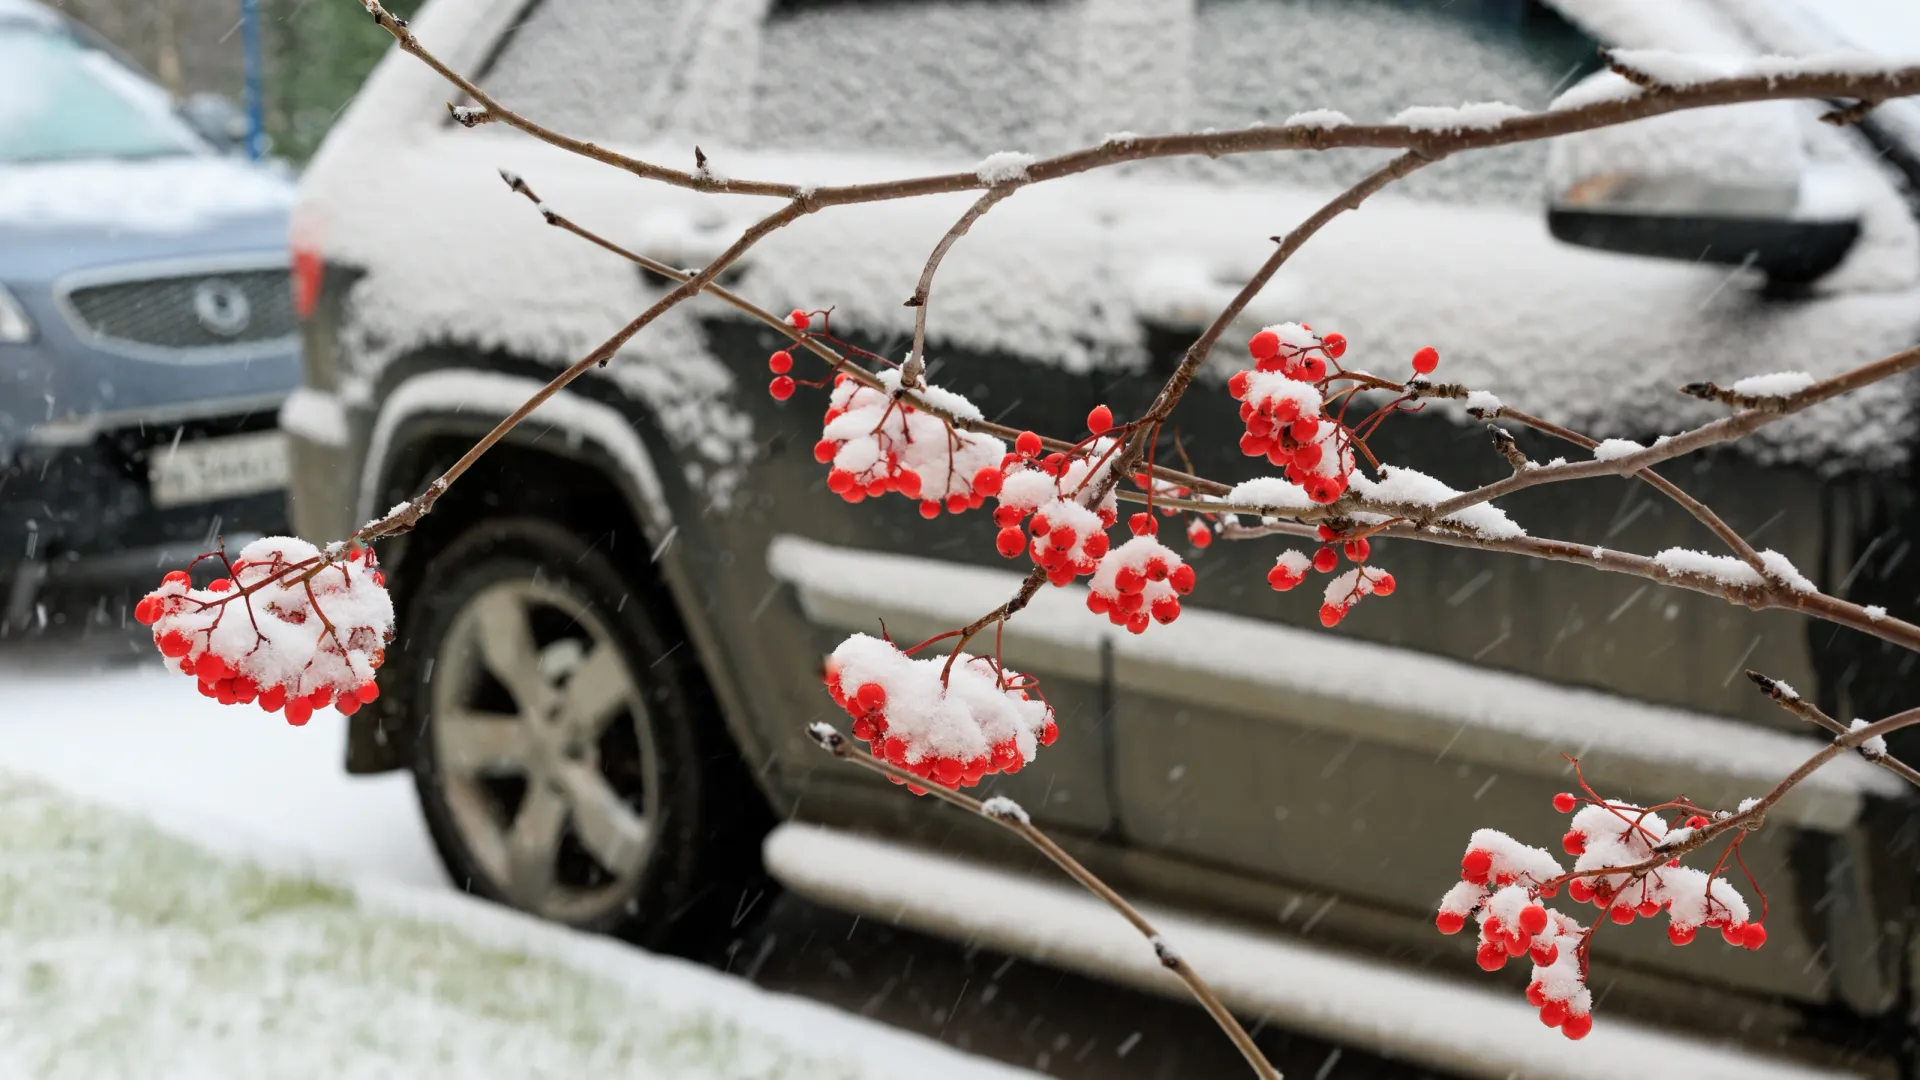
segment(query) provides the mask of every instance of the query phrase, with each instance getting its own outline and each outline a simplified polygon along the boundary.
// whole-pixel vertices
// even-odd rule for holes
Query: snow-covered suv
[[[1224,993],[1244,1011],[1478,1074],[1602,1074],[1649,1046],[1679,1075],[1767,1075],[1763,1054],[1884,1065],[1911,1053],[1913,806],[1891,777],[1846,760],[1799,788],[1744,850],[1771,903],[1766,950],[1671,949],[1656,926],[1610,927],[1594,946],[1608,1017],[1578,1049],[1544,1030],[1515,994],[1464,983],[1472,949],[1432,932],[1432,909],[1471,827],[1494,820],[1553,836],[1568,751],[1611,793],[1730,805],[1778,779],[1816,742],[1738,677],[1749,666],[1790,681],[1844,717],[1908,706],[1918,679],[1859,636],[1587,571],[1436,547],[1392,551],[1405,589],[1323,632],[1311,603],[1263,587],[1270,549],[1219,543],[1193,557],[1205,587],[1182,620],[1140,639],[1102,631],[1053,591],[1007,628],[1006,653],[1043,677],[1065,734],[1037,768],[995,782],[1127,893],[1153,899],[1223,966]],[[991,828],[832,764],[803,731],[834,708],[820,686],[821,655],[850,629],[919,637],[975,617],[1015,582],[978,514],[924,522],[903,499],[839,506],[812,456],[818,409],[766,394],[767,332],[704,300],[681,306],[523,424],[387,551],[402,626],[378,706],[353,717],[349,770],[413,769],[427,818],[455,881],[541,915],[670,947],[726,927],[758,872],[832,904],[1161,987],[1165,977],[1069,894],[1011,876],[1032,859]],[[437,0],[414,23],[422,40],[508,103],[561,130],[691,164],[696,140],[716,169],[827,183],[953,168],[998,150],[1057,151],[1118,131],[1240,125],[1325,106],[1359,117],[1473,99],[1541,106],[1597,67],[1597,43],[1735,53],[1819,45],[1806,12],[1767,4],[1367,0],[923,0]],[[1859,129],[1822,126],[1812,104],[1675,118],[1556,146],[1522,146],[1449,160],[1331,226],[1271,283],[1245,320],[1339,327],[1360,355],[1401,356],[1435,343],[1455,376],[1594,433],[1645,437],[1701,414],[1674,385],[1784,368],[1826,372],[1911,345],[1920,326],[1920,236],[1899,170],[1920,148],[1897,108]],[[306,384],[282,413],[295,441],[293,511],[302,535],[337,538],[422,485],[539,385],[660,295],[662,282],[543,222],[496,177],[508,168],[568,216],[675,265],[700,265],[764,205],[650,186],[503,129],[450,124],[444,83],[411,57],[383,61],[306,174],[296,220],[297,263],[325,269],[305,338]],[[1097,401],[1134,411],[1282,230],[1378,157],[1348,151],[1157,163],[1023,191],[980,222],[945,262],[930,330],[936,377],[1011,424],[1070,431]],[[1903,383],[1773,428],[1768,440],[1676,470],[1675,478],[1832,590],[1909,612],[1916,604],[1911,389]],[[893,355],[911,329],[905,293],[966,196],[846,208],[800,221],[752,250],[733,281],[765,307],[833,307],[835,330]],[[1695,523],[1639,485],[1540,488],[1511,503],[1528,527],[1641,551],[1711,542]],[[1389,425],[1376,444],[1465,485],[1501,466],[1475,427],[1435,414]],[[1245,476],[1221,367],[1176,417],[1202,473]]]

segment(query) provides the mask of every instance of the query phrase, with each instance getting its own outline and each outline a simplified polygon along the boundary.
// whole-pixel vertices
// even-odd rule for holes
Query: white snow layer
[[[774,829],[763,850],[769,870],[785,884],[810,898],[1056,964],[1070,966],[1178,997],[1187,991],[1154,956],[1161,945],[1185,959],[1236,1011],[1361,1046],[1387,1048],[1401,1056],[1479,1077],[1549,1076],[1567,1080],[1617,1080],[1621,1061],[1660,1061],[1663,1075],[1736,1080],[1805,1080],[1842,1075],[1750,1054],[1737,1046],[1687,1040],[1608,1015],[1578,1044],[1541,1025],[1536,1012],[1514,992],[1435,976],[1141,904],[1141,910],[1161,932],[1151,945],[1107,906],[1069,884],[982,867],[946,856],[808,825],[788,824]]]
[[[1785,397],[1800,392],[1813,384],[1815,380],[1807,372],[1778,372],[1769,374],[1752,376],[1736,381],[1729,389],[1738,394],[1756,397]]]
[[[102,160],[17,164],[0,169],[0,225],[54,228],[80,226],[167,234],[192,231],[221,218],[286,210],[293,202],[293,185],[270,169],[223,156],[182,156],[139,161]]]
[[[0,1017],[0,1072],[13,1076],[188,1075],[270,1077],[454,1077],[841,1078],[927,1075],[1010,1078],[1027,1075],[803,1001],[771,994],[704,968],[543,924],[448,892],[343,885],[224,860],[125,816],[14,777],[0,777],[0,834],[10,855],[0,870],[8,911],[0,936],[7,960],[0,983],[9,1006]]]
[[[1885,176],[1859,164],[1866,232],[1852,257],[1821,286],[1831,294],[1790,305],[1765,300],[1717,267],[1609,255],[1553,242],[1537,209],[1445,206],[1382,195],[1334,222],[1277,274],[1224,344],[1232,352],[1254,327],[1294,318],[1341,330],[1360,354],[1407,355],[1430,342],[1443,350],[1451,379],[1505,387],[1514,406],[1603,435],[1672,430],[1716,413],[1671,391],[1676,384],[1793,366],[1821,377],[1908,346],[1920,333],[1920,235]],[[354,291],[349,358],[366,375],[407,349],[441,339],[561,363],[575,359],[659,295],[619,259],[549,226],[495,177],[497,166],[519,172],[557,210],[624,243],[644,215],[675,209],[724,240],[773,207],[769,199],[701,195],[649,184],[490,125],[476,130],[427,119],[446,96],[444,84],[409,56],[387,56],[306,173],[302,206],[322,220],[328,257],[370,270]],[[1076,371],[1146,365],[1144,315],[1204,321],[1270,252],[1268,237],[1314,212],[1332,192],[1288,187],[1214,186],[1102,174],[1037,185],[983,217],[943,263],[932,329],[938,344],[1005,351]],[[832,209],[774,233],[747,255],[739,289],[767,308],[835,306],[837,323],[880,337],[911,332],[913,309],[902,307],[931,248],[974,196],[966,194]],[[684,309],[642,332],[603,376],[668,410],[670,435],[724,469],[751,447],[752,432],[730,403],[737,388],[709,354],[704,334]],[[1914,425],[1909,393],[1888,384],[1768,427],[1752,443],[1764,456],[1802,460],[1847,456],[1883,465],[1904,460]],[[977,168],[978,161],[803,151],[765,152],[702,142],[738,176],[818,185]],[[1742,41],[1710,14],[1686,9],[1661,18],[1636,0],[1561,0],[1581,25],[1612,25],[1609,43],[1738,53]],[[514,4],[430,5],[424,15],[456,62],[477,63]],[[1182,304],[1128,283],[1169,262],[1192,294]],[[678,140],[631,148],[659,162],[682,162],[688,147]],[[369,197],[368,176],[381,177],[381,195]]]
[[[1082,670],[1066,657],[1081,657],[1090,672],[1102,642],[1110,643],[1120,687],[1153,694],[1176,682],[1233,709],[1254,701],[1285,701],[1288,721],[1347,727],[1366,715],[1393,714],[1398,720],[1365,733],[1367,737],[1434,749],[1446,745],[1454,758],[1489,753],[1511,767],[1562,775],[1562,751],[1580,756],[1590,779],[1631,770],[1637,781],[1699,793],[1706,776],[1725,778],[1744,788],[1777,782],[1823,744],[1746,723],[1480,668],[1431,655],[1204,609],[1205,576],[1179,620],[1142,637],[1116,632],[1086,613],[1084,588],[1044,588],[1006,629],[1006,660],[1024,670]],[[830,545],[783,535],[768,548],[768,563],[774,576],[794,583],[809,614],[843,611],[860,627],[918,617],[939,628],[964,623],[983,598],[1012,594],[1020,574]],[[1781,811],[1815,827],[1837,828],[1852,819],[1860,792],[1889,797],[1902,791],[1900,782],[1858,761],[1841,761],[1817,772],[1788,798],[1809,801]],[[1364,679],[1328,680],[1327,671],[1364,672]]]
[[[890,1080],[908,1075],[997,1080],[1031,1075],[703,968],[534,920],[455,893],[441,877],[406,777],[346,777],[339,765],[345,723],[329,708],[298,730],[255,710],[222,707],[197,695],[190,681],[149,668],[116,672],[41,671],[0,667],[8,708],[0,714],[0,842],[10,854],[0,872],[9,917],[0,922],[0,1075],[299,1078],[630,1077],[651,1080]]]

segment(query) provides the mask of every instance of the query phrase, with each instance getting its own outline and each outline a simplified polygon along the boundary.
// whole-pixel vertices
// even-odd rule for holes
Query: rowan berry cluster
[[[1303,324],[1288,322],[1256,332],[1247,345],[1256,367],[1238,372],[1229,379],[1229,393],[1240,402],[1240,418],[1247,427],[1239,442],[1242,452],[1285,468],[1286,479],[1300,486],[1315,503],[1331,503],[1345,492],[1354,466],[1352,433],[1336,418],[1326,414],[1323,393],[1328,377],[1328,361],[1344,354],[1347,340],[1337,333],[1319,337]]]
[[[999,438],[956,429],[942,419],[913,406],[897,395],[900,372],[888,369],[878,376],[885,389],[874,389],[843,374],[836,377],[820,440],[814,445],[814,459],[830,466],[828,488],[852,504],[891,492],[919,501],[922,515],[932,519],[943,509],[955,514],[977,506],[999,491],[1006,448]],[[922,398],[959,417],[979,419],[979,412],[967,399],[930,385],[915,389]]]
[[[1326,587],[1320,614],[1321,623],[1328,627],[1336,626],[1362,597],[1369,595],[1390,596],[1397,586],[1392,574],[1376,567],[1362,566],[1371,555],[1370,541],[1360,536],[1346,538],[1334,527],[1323,524],[1316,528],[1323,545],[1310,557],[1298,550],[1288,550],[1278,556],[1266,579],[1275,591],[1288,591],[1304,582],[1309,570],[1332,574],[1343,554],[1356,567],[1333,578]]]
[[[1478,964],[1487,971],[1499,970],[1509,959],[1527,955],[1535,966],[1525,994],[1547,1026],[1559,1028],[1568,1038],[1581,1039],[1591,1030],[1591,995],[1586,986],[1591,940],[1603,920],[1622,924],[1668,912],[1668,937],[1675,946],[1691,943],[1699,926],[1720,928],[1727,943],[1757,950],[1767,939],[1762,921],[1750,920],[1747,904],[1730,882],[1717,874],[1681,866],[1675,857],[1649,869],[1639,869],[1710,821],[1697,813],[1672,830],[1655,810],[1593,797],[1582,799],[1567,791],[1554,796],[1555,809],[1575,815],[1561,843],[1577,860],[1570,874],[1547,852],[1490,829],[1476,830],[1461,861],[1461,879],[1440,900],[1435,922],[1442,934],[1457,934],[1470,916],[1479,922]],[[1591,929],[1539,902],[1557,895],[1564,884],[1570,899],[1599,906],[1604,916]]]
[[[1043,447],[1038,436],[1025,431],[1016,439],[1015,452],[1004,457],[994,519],[1000,528],[995,545],[1004,557],[1015,558],[1025,551],[1036,565],[1046,569],[1049,581],[1059,587],[1095,572],[1111,547],[1106,531],[1118,518],[1118,500],[1110,490],[1091,508],[1084,501],[1102,487],[1120,446],[1113,438],[1094,438],[1070,451],[1040,455]]]
[[[227,566],[231,576],[214,579],[206,589],[193,589],[187,571],[175,570],[135,606],[135,619],[152,627],[153,639],[171,670],[194,677],[202,694],[225,704],[256,704],[266,712],[280,712],[295,726],[306,724],[314,712],[331,704],[345,716],[379,697],[375,677],[393,630],[393,606],[369,547],[357,547],[341,558],[329,559],[312,545],[294,538],[274,537],[253,541]]]
[[[952,789],[976,784],[987,775],[1018,772],[1036,756],[1039,747],[1052,744],[1059,734],[1052,709],[1038,693],[1036,679],[1001,667],[994,659],[960,652],[917,659],[885,640],[858,633],[842,642],[828,659],[824,679],[832,699],[851,716],[854,737],[870,744],[870,753],[931,782]],[[924,787],[908,785],[915,794],[924,794]]]
[[[1191,593],[1197,577],[1191,566],[1154,536],[1156,524],[1149,513],[1137,513],[1129,521],[1134,537],[1110,551],[1101,559],[1090,580],[1087,606],[1094,614],[1107,616],[1112,624],[1125,627],[1134,634],[1144,633],[1151,621],[1167,624],[1177,619],[1181,611],[1180,597]]]

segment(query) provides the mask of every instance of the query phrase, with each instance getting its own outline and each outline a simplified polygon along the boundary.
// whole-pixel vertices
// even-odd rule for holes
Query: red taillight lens
[[[317,308],[323,273],[323,263],[320,251],[314,247],[296,243],[292,250],[291,285],[293,306],[296,317],[303,321],[309,319]]]

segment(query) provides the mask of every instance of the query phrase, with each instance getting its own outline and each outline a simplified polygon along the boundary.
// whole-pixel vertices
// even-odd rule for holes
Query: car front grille
[[[168,350],[200,350],[254,344],[290,337],[296,329],[286,268],[253,268],[87,284],[71,289],[65,296],[71,317],[84,332],[107,341]]]

